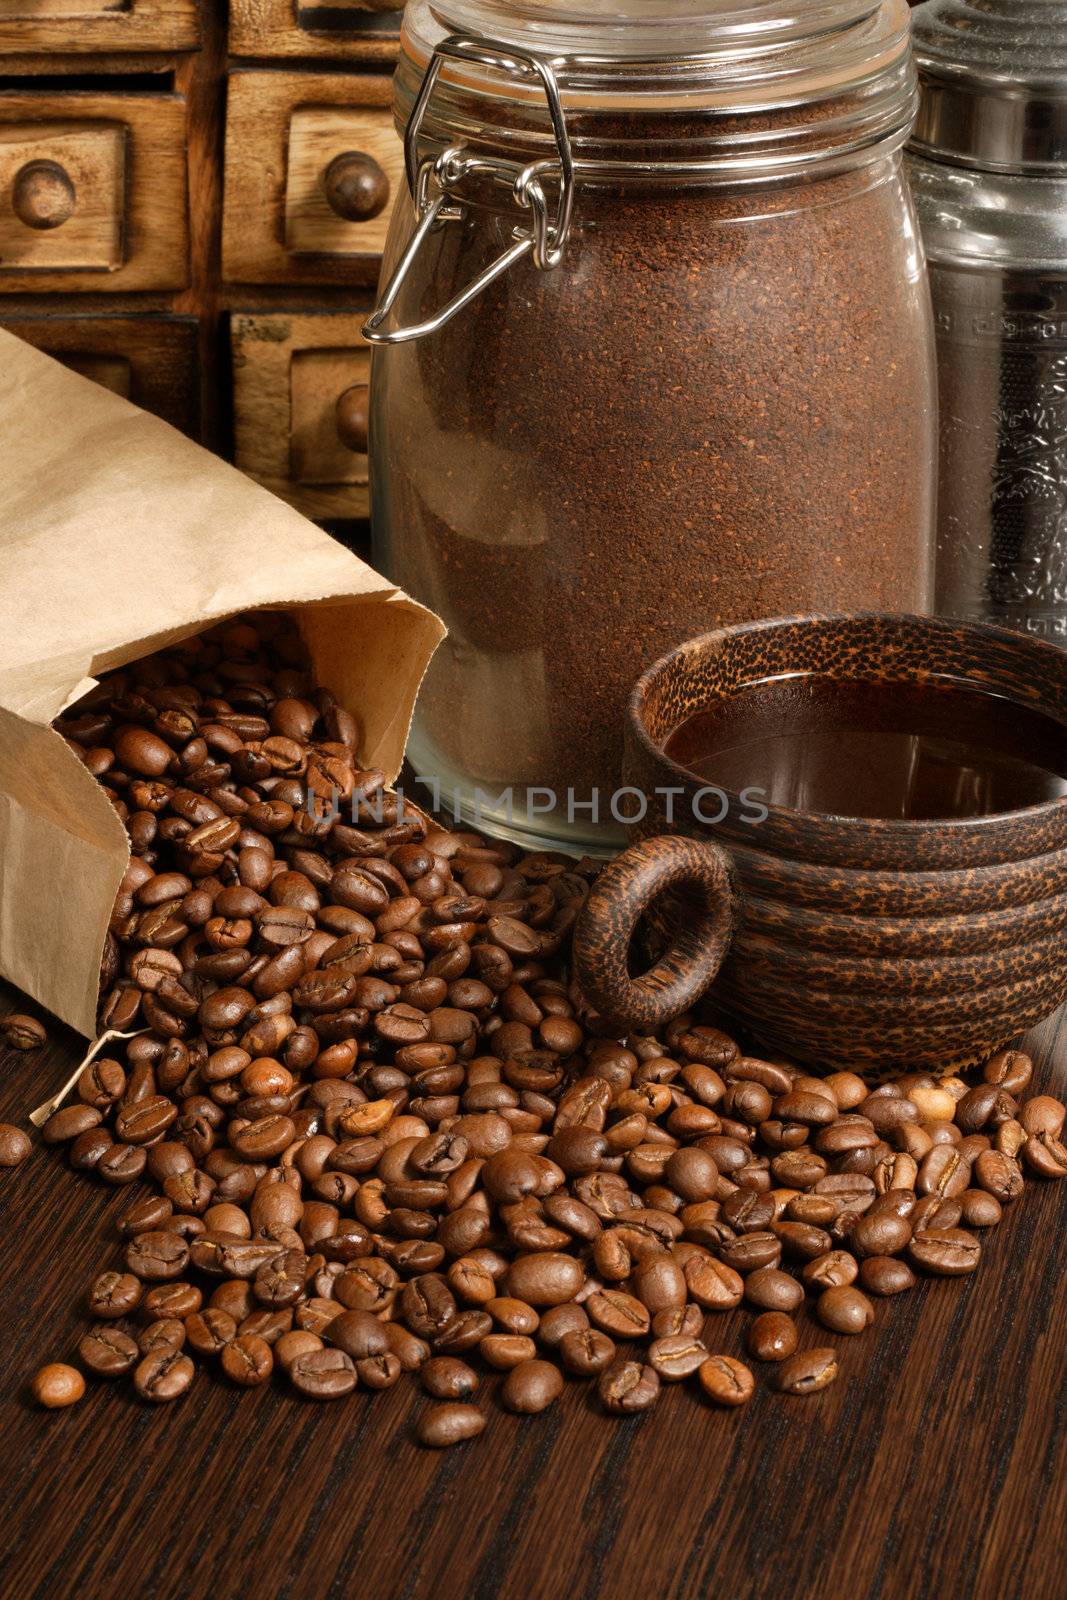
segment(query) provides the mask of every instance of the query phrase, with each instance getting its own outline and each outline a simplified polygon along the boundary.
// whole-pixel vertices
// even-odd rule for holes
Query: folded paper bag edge
[[[81,1034],[91,1038],[95,1035],[100,962],[114,900],[130,857],[127,833],[103,789],[58,733],[0,707],[0,969],[5,977]]]

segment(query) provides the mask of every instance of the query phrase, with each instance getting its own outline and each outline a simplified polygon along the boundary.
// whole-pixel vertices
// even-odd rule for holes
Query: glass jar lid
[[[883,9],[880,0],[810,0],[784,4],[779,0],[631,0],[441,0],[428,0],[427,4],[410,8],[414,28],[427,12],[450,32],[477,32],[500,42],[539,50],[551,57],[563,55],[608,64],[642,63],[679,64],[694,56],[713,57],[723,63],[728,57],[755,59],[790,45],[794,49],[816,38],[833,47],[833,35],[842,36]]]
[[[571,131],[578,177],[594,177],[594,168],[681,161],[741,177],[783,160],[787,168],[808,165],[822,154],[876,143],[910,128],[917,96],[909,49],[909,14],[906,0],[410,0],[404,18],[396,92],[398,122],[405,126],[420,85],[441,46],[456,38],[491,45],[497,59],[449,59],[441,65],[433,106],[427,106],[422,131],[428,139],[485,140],[486,147],[528,143],[535,159],[539,140],[551,137],[542,82],[517,62],[502,67],[500,57],[512,50],[548,63]]]
[[[928,0],[913,13],[915,49],[922,87],[921,105],[912,144],[933,157],[994,171],[1067,174],[1067,3],[1063,0]]]

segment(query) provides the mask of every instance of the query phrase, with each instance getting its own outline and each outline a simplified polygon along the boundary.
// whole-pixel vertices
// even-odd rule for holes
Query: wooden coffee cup
[[[712,987],[714,1005],[755,1044],[824,1071],[852,1068],[872,1076],[911,1071],[949,1072],[977,1063],[1053,1011],[1067,996],[1067,796],[1004,814],[929,822],[835,817],[772,806],[758,827],[742,821],[734,804],[722,823],[703,822],[692,800],[707,783],[667,757],[662,747],[687,717],[749,684],[790,672],[867,681],[929,682],[932,678],[1006,697],[1067,725],[1067,653],[1048,643],[988,626],[920,617],[861,614],[772,620],[726,628],[686,643],[653,665],[636,684],[628,710],[624,782],[647,796],[647,811],[628,831],[635,843],[600,876],[575,930],[575,976],[591,1004],[618,1028],[649,1034]],[[650,973],[631,979],[626,963],[634,929],[656,901],[650,917],[667,946]],[[670,816],[658,790],[673,789]]]

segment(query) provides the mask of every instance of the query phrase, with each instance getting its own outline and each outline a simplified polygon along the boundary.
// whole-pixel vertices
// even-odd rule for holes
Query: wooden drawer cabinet
[[[0,293],[180,289],[188,279],[183,100],[175,95],[125,95],[0,93]]]
[[[4,328],[85,376],[119,394],[195,438],[198,428],[197,318],[189,316],[150,315],[113,317],[108,315],[53,316],[37,315],[2,317]]]
[[[194,49],[200,39],[199,0],[118,0],[45,0],[0,0],[0,56],[38,55],[42,56],[169,53]]]
[[[233,283],[375,284],[393,204],[405,193],[402,146],[391,119],[391,84],[385,78],[248,71],[231,75],[227,124],[223,248],[223,273]]]
[[[295,0],[230,0],[230,43],[233,54],[249,56],[367,61],[390,61],[395,59],[403,0],[325,0],[319,4]]]
[[[370,351],[359,333],[371,305],[394,204],[408,204],[401,143],[393,124],[391,71],[397,56],[402,0],[0,0],[0,324],[75,370],[204,442],[311,516],[334,522],[358,521],[368,513],[367,404]]]
[[[340,520],[363,518],[368,514],[367,399],[371,351],[359,332],[370,306],[358,311],[289,313],[234,313],[231,330],[234,370],[235,464],[310,517]]]

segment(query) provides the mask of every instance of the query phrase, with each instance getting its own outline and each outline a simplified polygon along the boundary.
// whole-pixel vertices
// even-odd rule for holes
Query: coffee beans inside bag
[[[159,420],[0,330],[0,408],[5,430],[5,513],[0,524],[0,560],[8,623],[0,633],[0,974],[87,1037],[95,1035],[100,954],[113,904],[129,855],[125,830],[98,782],[50,723],[90,689],[98,676],[249,609],[281,609],[294,613],[318,681],[344,706],[359,707],[362,731],[359,758],[393,778],[400,768],[415,695],[444,625],[303,516]]]

